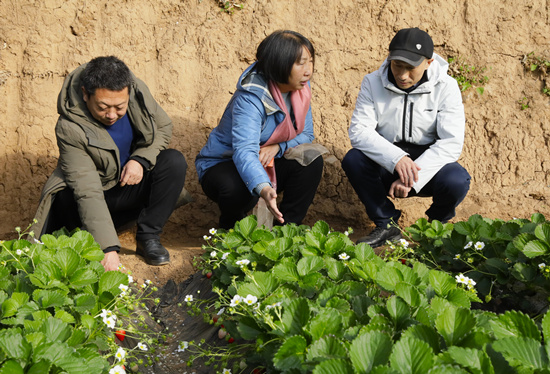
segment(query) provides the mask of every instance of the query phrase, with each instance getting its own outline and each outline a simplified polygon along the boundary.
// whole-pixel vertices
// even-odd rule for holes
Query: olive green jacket
[[[81,77],[86,63],[67,75],[58,98],[57,108],[60,116],[55,129],[60,154],[57,166],[43,188],[39,205],[35,218],[38,222],[31,228],[39,238],[43,233],[55,193],[67,187],[73,190],[84,230],[90,232],[103,249],[113,246],[121,246],[104,197],[104,191],[114,187],[119,182],[122,170],[117,146],[105,128],[91,116],[83,99]],[[149,162],[149,170],[154,167],[158,153],[167,147],[172,133],[172,123],[169,117],[153,98],[146,84],[132,74],[133,83],[130,89],[130,98],[127,112],[134,129],[134,139],[132,152],[129,158],[138,157]],[[185,190],[181,194],[188,194]]]

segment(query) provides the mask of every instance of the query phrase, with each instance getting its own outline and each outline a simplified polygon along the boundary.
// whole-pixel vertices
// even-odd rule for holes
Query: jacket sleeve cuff
[[[267,186],[271,186],[271,184],[266,182],[264,182],[259,184],[253,189],[253,193],[257,196],[260,197],[260,194],[264,187],[265,188]]]
[[[120,252],[120,247],[118,246],[111,246],[109,247],[108,247],[104,249],[103,250],[104,254],[105,253],[114,252],[112,251]]]
[[[147,160],[139,156],[133,156],[129,159],[136,161],[141,164],[144,170],[149,170],[151,167],[151,163]]]

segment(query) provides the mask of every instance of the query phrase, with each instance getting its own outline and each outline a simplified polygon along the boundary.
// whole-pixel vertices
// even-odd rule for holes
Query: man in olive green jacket
[[[169,262],[169,252],[160,244],[159,237],[165,223],[176,206],[188,198],[188,194],[183,187],[187,166],[184,156],[176,150],[166,148],[172,135],[172,121],[153,98],[145,83],[134,76],[123,62],[114,56],[96,58],[78,68],[67,76],[58,98],[58,111],[60,115],[56,127],[56,136],[60,154],[57,167],[44,186],[36,217],[37,222],[33,228],[34,232],[40,235],[65,227],[70,230],[80,227],[90,232],[106,254],[102,263],[106,270],[115,270],[119,264],[118,252],[120,245],[116,229],[137,219],[137,252],[151,265],[162,265]]]

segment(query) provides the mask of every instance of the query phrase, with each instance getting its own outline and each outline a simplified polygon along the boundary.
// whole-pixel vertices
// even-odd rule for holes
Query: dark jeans
[[[168,149],[160,152],[157,158],[155,167],[144,174],[141,182],[136,185],[127,185],[121,188],[119,184],[103,193],[116,229],[137,220],[137,227],[136,240],[158,239],[167,220],[175,208],[177,200],[183,188],[187,167],[186,159],[178,150]],[[83,226],[80,217],[72,189],[67,188],[55,194],[49,216],[45,233],[50,233],[63,227],[69,230]]]
[[[361,201],[364,205],[368,216],[378,227],[385,227],[393,220],[396,224],[401,214],[387,196],[392,183],[400,177],[396,173],[392,174],[357,149],[351,149],[342,160],[342,166],[349,180]],[[446,222],[455,215],[455,209],[465,197],[469,189],[470,181],[470,175],[459,163],[455,162],[446,165],[438,171],[434,177],[417,193],[412,188],[407,197],[419,196],[424,197],[433,197],[433,203],[426,212],[427,218]],[[415,159],[420,155],[413,151],[408,153]]]
[[[322,175],[323,167],[323,157],[319,157],[308,166],[302,166],[297,161],[281,158],[275,159],[275,166],[277,181],[277,193],[285,191],[279,209],[286,223],[292,223],[301,224],[314,197]],[[244,218],[247,214],[257,203],[258,197],[252,195],[241,178],[233,161],[226,161],[218,164],[210,168],[204,175],[201,183],[203,190],[208,197],[218,204],[220,211],[219,227],[225,229],[233,228],[236,222]]]

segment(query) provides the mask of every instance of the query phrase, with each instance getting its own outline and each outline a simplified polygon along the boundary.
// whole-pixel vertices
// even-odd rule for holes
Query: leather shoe
[[[399,228],[394,226],[390,226],[389,228],[383,228],[377,226],[369,235],[359,238],[356,243],[365,243],[369,245],[373,248],[376,248],[386,243],[387,240],[391,241],[396,240],[401,238],[401,232]]]
[[[170,258],[169,253],[164,246],[163,247],[158,239],[149,239],[147,240],[137,240],[136,253],[144,258],[147,264],[158,266],[164,265],[170,263]]]

